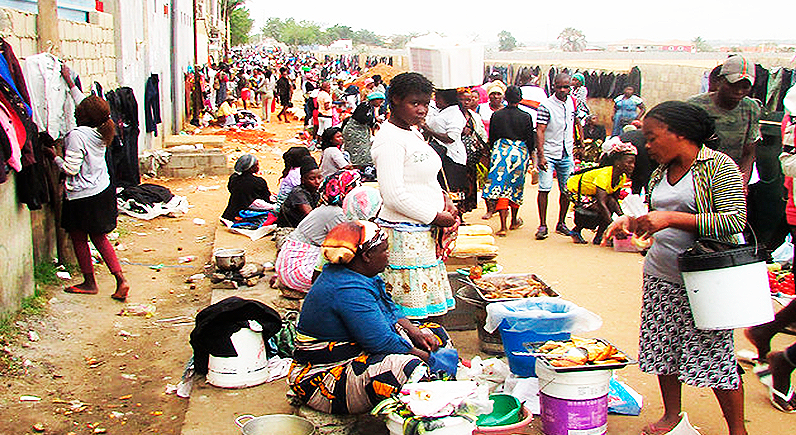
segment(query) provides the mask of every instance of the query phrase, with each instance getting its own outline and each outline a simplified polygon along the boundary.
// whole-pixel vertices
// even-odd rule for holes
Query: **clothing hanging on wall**
[[[67,84],[61,75],[61,60],[49,53],[41,53],[26,57],[23,71],[31,100],[32,118],[38,127],[39,131],[47,131],[50,136],[56,139],[64,136],[76,127],[74,116],[75,104]]]
[[[159,88],[159,78],[157,74],[152,74],[147,80],[145,87],[144,111],[145,115],[145,131],[148,133],[154,133],[154,136],[157,137],[157,124],[161,123]]]
[[[138,105],[132,88],[123,87],[116,90],[107,92],[106,99],[110,105],[111,117],[116,124],[117,134],[106,152],[106,160],[112,184],[118,187],[126,187],[140,184],[140,175],[138,163],[138,137],[140,133],[138,115]]]

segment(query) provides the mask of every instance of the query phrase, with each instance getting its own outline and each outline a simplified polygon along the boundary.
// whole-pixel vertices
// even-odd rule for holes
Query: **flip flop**
[[[739,362],[752,365],[756,365],[761,362],[758,357],[757,352],[752,350],[746,349],[742,349],[736,352],[736,356]]]
[[[793,385],[790,386],[787,395],[784,394],[774,388],[773,385],[769,387],[769,399],[772,405],[777,409],[782,412],[787,413],[796,413],[796,408],[792,402],[794,394],[794,389]],[[789,409],[786,408],[775,399],[779,399],[784,402],[788,405]]]
[[[78,294],[86,294],[93,295],[98,293],[98,290],[91,291],[78,288],[75,286],[64,287],[63,291],[67,293]]]
[[[523,226],[524,222],[523,221],[521,218],[517,218],[517,223],[510,226],[509,229],[512,230],[516,230]]]
[[[753,372],[757,377],[760,382],[766,387],[771,388],[772,384],[772,377],[770,369],[768,363],[758,363],[753,367]]]

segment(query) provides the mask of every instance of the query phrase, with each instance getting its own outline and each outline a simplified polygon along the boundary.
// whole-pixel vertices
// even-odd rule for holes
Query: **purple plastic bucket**
[[[580,435],[604,435],[607,430],[607,416],[608,400],[607,395],[598,398],[585,400],[574,400],[554,398],[544,393],[540,393],[542,432],[546,435],[567,435],[571,433],[576,433]]]

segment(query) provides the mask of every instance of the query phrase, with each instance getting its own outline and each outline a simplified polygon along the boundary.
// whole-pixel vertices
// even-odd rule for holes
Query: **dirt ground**
[[[101,293],[93,296],[67,294],[52,288],[46,315],[21,321],[18,342],[1,350],[19,358],[19,368],[2,375],[0,394],[0,434],[35,434],[34,424],[48,434],[136,434],[149,433],[180,434],[189,401],[165,392],[168,384],[177,384],[192,351],[188,343],[192,316],[210,303],[209,281],[203,280],[192,289],[184,277],[200,272],[210,256],[217,220],[227,201],[225,176],[175,180],[145,180],[169,187],[174,194],[186,196],[192,207],[186,216],[142,221],[123,216],[119,220],[117,249],[132,288],[128,303],[154,305],[157,311],[150,317],[116,315],[126,305],[110,299],[114,281],[103,264],[96,267]],[[604,320],[603,328],[588,335],[606,338],[632,355],[637,354],[642,256],[614,252],[609,248],[573,245],[568,238],[553,234],[546,241],[533,241],[536,224],[535,188],[529,186],[521,213],[526,225],[498,242],[501,250],[498,260],[507,272],[536,272],[564,297],[599,314]],[[253,145],[230,141],[227,151],[234,156],[251,150],[261,157],[261,173],[275,190],[281,166],[281,154],[293,144],[286,142],[302,129],[300,123],[282,124],[275,120],[264,129],[272,135],[268,141]],[[633,366],[618,372],[621,377],[644,396],[644,409],[640,417],[609,416],[609,434],[636,434],[647,423],[659,418],[662,408],[656,380]],[[793,418],[771,408],[764,389],[749,369],[746,375],[746,416],[751,434],[785,433],[793,427]],[[710,391],[685,387],[683,403],[692,423],[704,434],[727,433],[718,406]],[[474,331],[452,333],[464,358],[471,358],[477,353],[477,338]],[[466,216],[470,223],[481,223],[481,209]],[[262,401],[284,401],[284,389],[272,397],[263,397]],[[780,336],[772,343],[779,349],[790,341]],[[194,261],[180,265],[177,257],[195,255]],[[739,333],[737,343],[739,348],[750,348]],[[41,339],[31,342],[27,332],[35,331]],[[21,396],[37,396],[39,401],[23,401]],[[203,225],[194,224],[194,217],[206,220]],[[557,213],[557,205],[553,205],[549,217]],[[497,228],[495,217],[488,223]],[[233,425],[227,433],[237,433]],[[261,243],[273,243],[267,237]]]

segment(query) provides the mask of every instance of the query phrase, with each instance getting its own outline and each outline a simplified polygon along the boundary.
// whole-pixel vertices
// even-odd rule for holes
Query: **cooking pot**
[[[280,414],[258,416],[248,415],[242,415],[236,418],[235,422],[240,428],[243,435],[315,435],[315,425],[308,420],[304,418],[292,415]]]
[[[227,271],[238,270],[245,265],[245,250],[238,248],[232,248],[230,249],[219,249],[214,252],[214,259],[216,266],[219,270]]]

